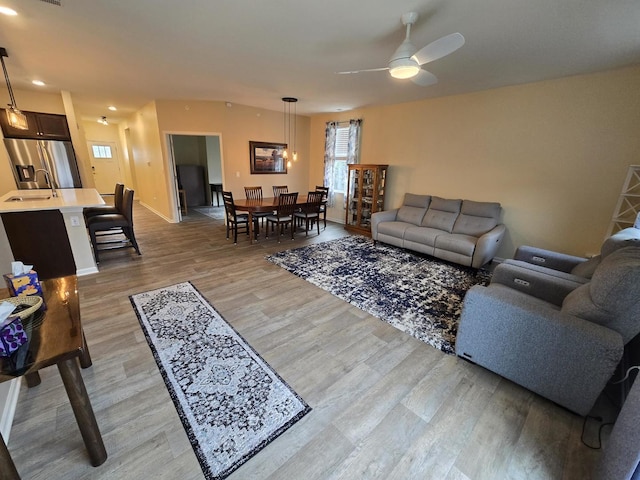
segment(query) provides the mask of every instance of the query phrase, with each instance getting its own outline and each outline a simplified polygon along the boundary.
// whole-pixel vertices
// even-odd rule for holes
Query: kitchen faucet
[[[47,182],[47,184],[51,189],[51,193],[54,198],[58,196],[53,184],[50,173],[48,170],[44,169],[36,169],[34,173],[34,179],[37,180],[37,176],[38,172],[42,172],[45,174],[45,178]]]

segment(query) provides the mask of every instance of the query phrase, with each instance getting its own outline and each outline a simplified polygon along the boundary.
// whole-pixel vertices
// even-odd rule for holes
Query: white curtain
[[[325,133],[325,149],[324,162],[325,166],[324,177],[324,185],[329,188],[329,193],[327,199],[327,207],[333,207],[334,203],[334,195],[335,185],[334,181],[335,159],[335,154],[336,134],[338,126],[338,122],[327,122]]]
[[[324,179],[324,185],[330,188],[327,202],[328,207],[334,207],[335,175],[335,164],[336,134],[339,126],[339,122],[327,122],[325,133],[325,155],[324,160],[325,164]],[[346,164],[352,164],[359,163],[359,156],[362,119],[351,119],[349,123],[347,154]]]
[[[354,164],[359,163],[360,137],[361,127],[362,121],[360,118],[355,120],[350,120],[349,125],[348,149],[347,160],[347,164]]]

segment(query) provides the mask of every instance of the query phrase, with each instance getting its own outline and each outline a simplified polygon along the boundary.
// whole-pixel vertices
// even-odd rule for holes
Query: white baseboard
[[[89,268],[80,269],[76,271],[76,275],[79,276],[90,275],[88,274],[98,273],[99,271],[97,267],[87,267]]]
[[[6,391],[0,391],[0,432],[4,440],[5,444],[9,443],[10,432],[17,404],[21,381],[21,376],[1,385],[3,386]]]
[[[177,220],[169,218],[159,212],[145,203],[141,201],[140,205],[146,208],[150,211],[162,218],[169,223],[178,223]]]

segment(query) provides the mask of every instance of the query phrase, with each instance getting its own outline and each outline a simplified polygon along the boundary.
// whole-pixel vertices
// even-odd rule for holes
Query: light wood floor
[[[264,260],[267,253],[347,235],[341,225],[331,225],[319,236],[298,234],[295,241],[268,239],[250,247],[246,236],[236,246],[226,240],[223,223],[192,211],[182,224],[170,224],[136,204],[135,227],[143,257],[128,251],[105,253],[99,274],[80,277],[82,319],[94,365],[82,372],[110,458],[101,467],[91,468],[56,367],[41,371],[42,384],[30,390],[23,384],[8,447],[24,479],[197,479],[204,478],[131,306],[128,295],[189,280],[310,405],[314,410],[231,475],[230,479],[474,479],[588,479],[600,453],[580,444],[581,418],[482,368],[444,354]]]

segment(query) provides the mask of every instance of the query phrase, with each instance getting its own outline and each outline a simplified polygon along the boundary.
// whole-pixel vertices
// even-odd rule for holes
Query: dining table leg
[[[248,214],[248,225],[250,241],[250,244],[253,244],[254,234],[253,219],[253,215],[251,211],[249,209]]]
[[[64,360],[57,364],[63,383],[71,404],[76,420],[89,455],[91,464],[96,467],[104,463],[108,457],[88,395],[78,366],[78,362],[75,357],[70,359]]]
[[[20,477],[2,436],[0,435],[0,479],[5,480],[20,480]]]

